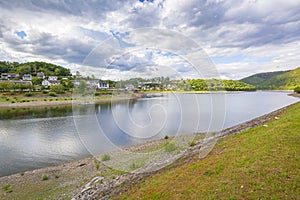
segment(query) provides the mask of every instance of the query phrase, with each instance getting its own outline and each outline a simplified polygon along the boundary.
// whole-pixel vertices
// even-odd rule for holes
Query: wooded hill
[[[253,85],[257,87],[257,89],[287,89],[291,90],[298,86],[300,86],[300,67],[297,68],[293,70],[272,72],[262,73],[256,74],[242,79],[239,81]]]
[[[34,76],[39,72],[44,72],[45,76],[71,76],[70,70],[63,67],[57,65],[44,62],[32,62],[22,63],[14,62],[0,61],[0,74],[3,73],[13,73],[18,74],[21,76],[24,74],[30,74]]]

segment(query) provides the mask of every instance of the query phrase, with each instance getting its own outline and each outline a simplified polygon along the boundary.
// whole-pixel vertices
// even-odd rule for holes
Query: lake
[[[9,175],[15,173],[58,164],[113,150],[118,148],[162,138],[166,135],[188,134],[198,132],[209,132],[218,131],[244,122],[268,113],[298,101],[298,99],[287,95],[289,92],[265,92],[245,92],[198,94],[168,93],[162,97],[146,98],[115,103],[110,103],[98,105],[56,106],[58,107],[34,108],[2,109],[0,119],[0,176]]]

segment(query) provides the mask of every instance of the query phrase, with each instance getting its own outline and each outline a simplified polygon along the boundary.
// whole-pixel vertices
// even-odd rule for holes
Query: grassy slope
[[[257,86],[264,82],[265,81],[273,77],[287,72],[288,71],[275,71],[277,72],[273,72],[261,73],[255,74],[251,76],[244,78],[239,81],[241,81],[245,83],[246,83]]]
[[[295,86],[300,85],[300,67],[288,72],[278,75],[267,80],[262,83],[262,87],[269,87],[269,86],[280,89],[294,89]]]
[[[261,126],[249,130],[237,135],[228,137],[219,141],[211,153],[205,158],[201,160],[196,158],[190,162],[181,164],[173,168],[169,168],[146,179],[129,190],[127,194],[123,194],[120,198],[125,199],[299,199],[300,191],[300,102],[287,111],[277,120],[270,121],[267,127]]]
[[[300,85],[300,67],[293,70],[285,72],[274,72],[258,74],[242,79],[240,80],[243,82],[251,84],[256,86],[257,88],[262,89],[294,89],[295,86]]]

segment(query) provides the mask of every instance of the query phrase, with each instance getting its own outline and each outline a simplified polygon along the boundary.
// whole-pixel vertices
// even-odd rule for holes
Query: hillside
[[[34,76],[39,72],[44,72],[46,76],[69,76],[70,74],[70,70],[65,68],[64,67],[49,63],[43,62],[29,62],[25,63],[11,62],[1,61],[0,64],[0,74],[3,73],[14,73],[18,74],[22,76],[24,74],[31,74]]]
[[[240,80],[241,81],[255,86],[259,89],[293,89],[298,85],[300,85],[300,67],[297,68],[293,70],[287,71],[272,72],[257,74],[254,75]]]
[[[241,81],[245,83],[257,86],[261,84],[265,81],[275,76],[288,72],[289,71],[274,71],[276,72],[271,72],[261,73],[255,74],[248,77],[244,78],[239,81]]]

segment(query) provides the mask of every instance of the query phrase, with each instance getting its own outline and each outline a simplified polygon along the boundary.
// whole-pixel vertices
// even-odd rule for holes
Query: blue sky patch
[[[22,39],[23,39],[28,35],[23,31],[18,31],[20,32],[16,31],[15,34]]]
[[[240,62],[251,63],[262,63],[271,62],[272,60],[272,58],[270,57],[254,57],[248,56],[238,55],[236,56],[227,57],[223,56],[217,57],[212,57],[211,60],[216,64],[227,64]]]

